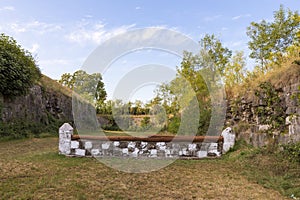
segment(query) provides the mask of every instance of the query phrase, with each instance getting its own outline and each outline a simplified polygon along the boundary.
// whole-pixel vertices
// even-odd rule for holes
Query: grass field
[[[298,177],[293,176],[285,183],[288,188],[282,190],[281,185],[283,181],[279,172],[278,176],[264,172],[265,167],[258,167],[263,166],[256,162],[260,157],[250,158],[254,162],[249,164],[243,152],[234,152],[220,159],[188,160],[177,160],[172,164],[165,168],[155,172],[138,174],[132,173],[125,173],[109,168],[97,160],[92,158],[72,158],[58,155],[58,138],[43,138],[41,139],[30,139],[0,142],[0,199],[223,199],[290,199],[288,192],[295,192],[298,188],[299,180],[298,168],[293,168],[290,173],[295,173]],[[265,162],[271,162],[269,159]]]

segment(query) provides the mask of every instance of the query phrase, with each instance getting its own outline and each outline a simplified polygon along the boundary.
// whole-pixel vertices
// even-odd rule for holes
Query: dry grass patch
[[[249,182],[247,178],[241,175],[239,168],[233,165],[232,163],[222,159],[212,160],[208,159],[202,160],[178,160],[167,167],[155,172],[137,174],[120,172],[110,168],[93,158],[71,158],[59,155],[57,152],[58,140],[55,138],[46,138],[42,139],[31,139],[19,141],[0,142],[0,164],[1,168],[0,185],[0,199],[223,199],[284,199],[284,197],[274,190],[265,188],[253,182]]]

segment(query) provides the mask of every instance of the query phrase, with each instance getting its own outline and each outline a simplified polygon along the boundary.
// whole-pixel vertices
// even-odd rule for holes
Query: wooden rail
[[[87,140],[113,141],[134,141],[153,142],[172,142],[170,141],[177,142],[215,142],[217,143],[225,141],[223,140],[225,139],[221,136],[171,136],[155,136],[145,137],[125,136],[101,136],[81,135],[72,135],[72,140],[86,139]]]

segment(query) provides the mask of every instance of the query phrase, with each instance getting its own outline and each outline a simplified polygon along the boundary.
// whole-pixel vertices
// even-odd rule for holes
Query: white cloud
[[[59,30],[61,29],[61,26],[56,24],[49,24],[35,20],[33,21],[26,22],[24,23],[18,22],[6,24],[5,28],[9,30],[7,31],[10,31],[14,33],[15,33],[34,32],[40,34],[42,34]]]
[[[231,19],[233,20],[237,20],[241,18],[241,15],[237,16],[236,16]]]
[[[93,16],[88,14],[83,17],[87,18],[93,18]]]
[[[44,66],[45,65],[50,65],[48,64],[60,66],[63,65],[63,66],[65,65],[69,65],[73,63],[73,60],[69,59],[49,59],[51,60],[47,60],[39,61],[39,64]]]
[[[236,41],[238,42],[233,42],[231,46],[234,47],[239,47],[245,44],[241,41]]]
[[[237,20],[243,18],[251,17],[251,14],[246,14],[244,15],[240,15],[233,17],[232,16],[232,20]]]
[[[204,18],[205,19],[203,20],[208,22],[209,21],[213,21],[218,19],[223,16],[221,15],[217,15],[213,16],[209,16]]]
[[[88,22],[81,22],[77,27],[77,28],[66,35],[66,39],[72,42],[83,45],[83,44],[90,43],[94,43],[99,44],[109,38],[119,34],[123,33],[132,28],[136,25],[134,24],[121,26],[116,28],[108,29],[106,29],[106,25],[101,22],[94,23]]]
[[[3,6],[5,7],[1,7],[0,10],[1,11],[15,11],[15,8],[12,6]]]
[[[142,8],[138,6],[134,8],[137,10],[140,10]]]

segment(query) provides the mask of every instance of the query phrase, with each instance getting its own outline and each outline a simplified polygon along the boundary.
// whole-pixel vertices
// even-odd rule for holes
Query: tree
[[[252,22],[250,26],[247,29],[247,34],[250,38],[250,41],[248,42],[248,46],[251,51],[250,57],[254,59],[259,63],[262,70],[264,72],[268,71],[270,63],[278,65],[282,62],[282,58],[286,52],[288,47],[295,44],[299,44],[300,39],[299,35],[300,21],[300,17],[297,11],[293,12],[287,8],[287,10],[281,5],[279,10],[274,12],[274,22],[267,22],[266,20],[262,20],[260,23]]]
[[[41,78],[41,74],[40,70],[36,64],[34,59],[31,54],[31,53],[24,49],[11,37],[1,34],[0,37],[0,92],[3,96],[12,97],[23,95],[25,95],[33,85],[35,83]]]
[[[226,86],[230,87],[230,88],[237,84],[241,84],[243,81],[245,77],[246,70],[245,69],[246,64],[243,51],[237,51],[229,63],[226,67],[224,73]]]
[[[177,69],[177,76],[169,83],[162,84],[156,92],[157,98],[161,98],[162,105],[165,109],[169,119],[167,130],[172,132],[180,130],[178,129],[182,119],[186,127],[180,128],[188,134],[188,127],[194,127],[197,122],[198,126],[198,134],[206,133],[210,125],[212,109],[212,100],[216,101],[216,97],[220,91],[220,84],[223,83],[221,78],[225,75],[227,67],[230,61],[232,53],[228,48],[224,47],[220,40],[214,35],[205,35],[205,37],[201,39],[200,43],[201,49],[199,53],[195,55],[190,52],[184,52],[181,64]],[[200,117],[198,122],[193,120]],[[201,113],[194,113],[197,109]]]
[[[71,89],[72,90],[73,90],[74,84],[75,79],[74,79],[72,74],[68,73],[64,73],[61,77],[61,78],[58,82],[62,84],[62,85]]]
[[[216,73],[219,73],[220,76],[224,75],[224,71],[228,62],[229,62],[230,58],[232,54],[231,50],[223,46],[221,42],[214,34],[210,35],[206,34],[201,40],[200,43],[201,49],[199,57],[198,64],[202,67],[206,68],[208,67],[212,71]]]
[[[60,80],[59,81],[62,85],[67,87],[74,91],[84,98],[98,107],[103,109],[103,104],[106,98],[107,94],[105,90],[103,80],[102,82],[102,77],[100,73],[97,73],[89,74],[82,70],[78,70],[72,74],[66,73],[62,75]]]

